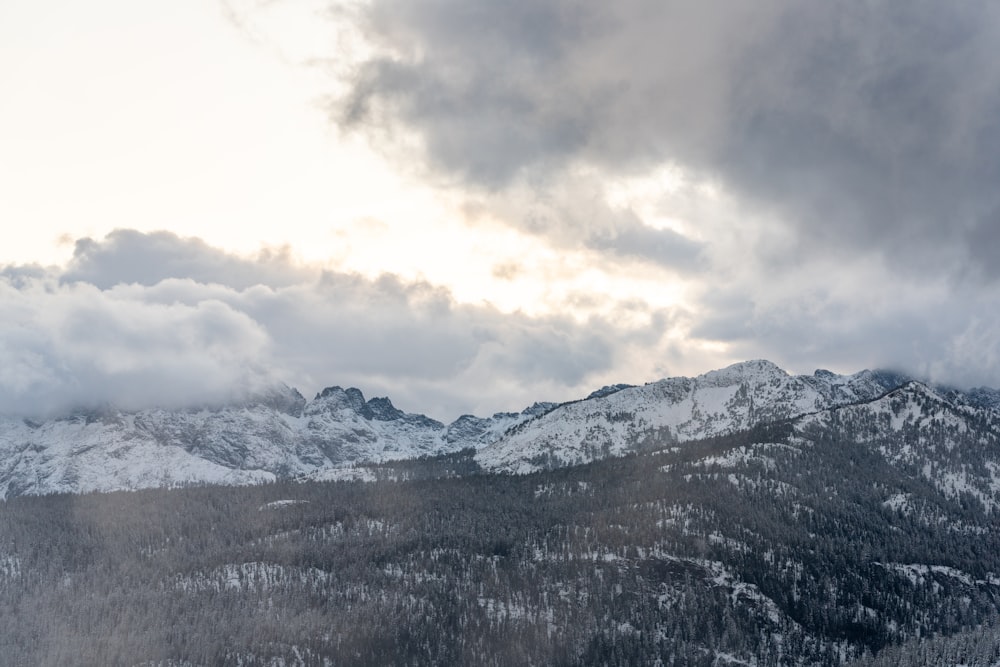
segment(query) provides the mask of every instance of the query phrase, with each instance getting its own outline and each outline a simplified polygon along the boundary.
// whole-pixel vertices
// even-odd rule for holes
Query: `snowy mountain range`
[[[998,664],[1000,616],[1000,393],[935,387],[887,371],[792,376],[767,361],[750,361],[695,377],[605,387],[576,402],[536,404],[522,412],[462,417],[449,424],[399,410],[386,398],[366,399],[359,390],[329,387],[310,400],[284,386],[233,405],[188,410],[94,411],[43,421],[0,419],[0,493],[3,497],[145,488],[141,493],[57,495],[0,502],[0,653],[20,664],[59,664],[88,649],[92,664],[310,664],[329,657],[334,664],[411,664],[415,655],[431,655],[424,664],[652,664],[843,665],[873,654],[877,664]],[[957,634],[954,642],[928,648],[923,638]],[[363,484],[308,484],[333,479],[364,480]],[[178,632],[201,640],[177,643]],[[897,647],[913,657],[895,661]]]
[[[327,387],[309,402],[296,390],[284,385],[236,405],[191,410],[123,412],[112,408],[42,421],[0,417],[0,496],[181,486],[200,483],[249,484],[284,478],[333,479],[359,477],[356,465],[451,453],[474,447],[478,466],[489,472],[525,473],[744,431],[755,426],[797,418],[796,427],[804,433],[839,419],[875,424],[871,437],[883,438],[886,455],[903,465],[914,462],[914,447],[931,440],[934,447],[951,448],[942,430],[947,424],[949,433],[983,433],[977,440],[995,445],[1000,394],[992,390],[961,391],[930,388],[893,373],[870,370],[847,376],[820,370],[811,375],[791,376],[768,361],[748,361],[692,378],[675,377],[641,386],[616,385],[599,390],[584,399],[561,404],[537,403],[519,413],[498,413],[486,418],[465,415],[447,425],[426,416],[402,412],[387,397],[367,399],[355,388]],[[992,498],[993,477],[957,476],[944,483],[977,489]],[[908,433],[907,447],[890,434]]]
[[[740,363],[693,378],[677,377],[561,405],[545,414],[512,430],[480,452],[476,460],[489,470],[522,473],[558,466],[578,464],[607,456],[619,456],[634,450],[734,433],[762,423],[769,423],[845,404],[872,400],[906,380],[897,375],[883,372],[863,371],[854,375],[844,376],[821,370],[810,376],[791,376],[771,362],[758,360]]]
[[[384,397],[367,400],[359,389],[329,386],[308,402],[298,391],[285,385],[232,406],[172,411],[160,409],[125,412],[110,408],[43,421],[0,417],[0,497],[34,494],[122,490],[208,483],[241,485],[292,477],[333,478],[350,476],[352,463],[378,462],[445,453],[492,442],[509,428],[551,408],[552,404],[535,404],[521,413],[498,413],[488,418],[464,416],[447,426],[426,416],[404,413]]]

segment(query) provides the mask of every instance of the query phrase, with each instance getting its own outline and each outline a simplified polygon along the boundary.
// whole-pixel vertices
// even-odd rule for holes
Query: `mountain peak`
[[[664,445],[732,434],[758,426],[857,402],[874,400],[887,391],[878,381],[821,371],[811,376],[792,376],[772,362],[758,359],[739,363],[692,378],[671,378],[588,400],[569,402],[504,434],[502,438],[479,451],[477,461],[487,469],[514,472],[529,472],[543,468],[587,462],[596,459]]]
[[[363,415],[369,418],[384,421],[390,421],[404,417],[405,413],[394,406],[388,397],[376,397],[371,399],[365,404],[367,414]]]
[[[906,382],[894,389],[888,392],[887,396],[905,395],[910,396],[915,396],[926,399],[930,399],[936,402],[952,405],[951,401],[934,388],[922,382],[915,380],[907,380]]]
[[[323,389],[315,395],[313,400],[316,401],[334,396],[338,396],[344,393],[344,390],[339,386],[331,386]]]
[[[119,488],[204,481],[246,483],[313,472],[351,462],[391,460],[477,448],[476,460],[486,469],[525,472],[737,433],[762,424],[823,413],[833,409],[877,410],[902,424],[898,415],[949,415],[960,421],[974,409],[998,410],[1000,391],[983,389],[966,392],[923,383],[889,371],[867,371],[845,376],[821,368],[810,375],[792,376],[768,360],[750,360],[692,378],[669,378],[637,387],[614,385],[599,390],[586,399],[561,403],[535,403],[519,413],[497,413],[487,419],[466,415],[447,426],[423,415],[403,412],[385,395],[367,400],[360,389],[329,386],[308,401],[287,385],[273,385],[245,393],[223,405],[123,412],[108,404],[47,421],[0,418],[0,498],[18,493]],[[113,462],[106,452],[116,451]]]
[[[876,369],[874,370],[866,370],[857,374],[859,377],[863,375],[875,382],[883,386],[887,391],[907,383],[913,379],[909,376],[897,371],[886,369]]]
[[[299,415],[306,404],[306,400],[298,390],[282,383],[270,387],[265,390],[257,392],[249,396],[243,403],[245,407],[260,406],[273,409],[279,412],[295,416]]]
[[[617,384],[604,386],[590,393],[585,400],[607,396],[622,390],[634,387],[635,385],[621,383]]]
[[[539,416],[551,411],[553,409],[559,405],[557,403],[549,402],[536,402],[522,411],[521,415]]]
[[[333,386],[325,388],[315,396],[314,403],[321,402],[332,409],[340,409],[347,408],[359,413],[364,412],[366,403],[363,393],[358,388],[350,387],[345,390],[339,386]]]
[[[717,386],[725,386],[755,378],[785,378],[789,375],[774,363],[767,360],[759,359],[735,363],[722,369],[711,371],[701,375],[698,379]]]

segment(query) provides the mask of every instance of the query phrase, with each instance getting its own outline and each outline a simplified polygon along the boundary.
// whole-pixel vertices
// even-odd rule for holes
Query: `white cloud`
[[[6,413],[45,415],[113,403],[127,409],[153,405],[176,406],[226,401],[259,387],[267,378],[268,334],[248,316],[213,298],[193,304],[151,302],[126,290],[101,290],[90,284],[61,285],[50,279],[31,279],[17,287],[9,280],[0,280],[0,381],[0,405]]]
[[[0,412],[49,414],[108,403],[124,407],[195,405],[232,399],[279,379],[310,393],[332,384],[360,386],[367,394],[389,394],[403,407],[446,419],[464,412],[518,409],[535,400],[573,398],[592,389],[617,370],[622,348],[657,343],[662,317],[628,327],[597,316],[581,322],[571,317],[505,314],[488,305],[458,304],[447,290],[424,283],[406,283],[388,274],[376,279],[300,266],[281,255],[266,254],[253,258],[239,258],[195,240],[167,233],[145,234],[121,230],[100,241],[79,242],[75,258],[66,270],[9,266],[0,276],[0,361],[7,370],[0,381]]]
[[[11,266],[0,271],[1,410],[53,409],[105,401],[137,404],[218,401],[254,382],[281,379],[309,393],[329,384],[353,385],[439,418],[519,407],[534,400],[576,398],[601,384],[694,373],[747,357],[766,357],[802,373],[820,365],[846,371],[886,364],[954,383],[1000,384],[1000,328],[996,327],[1000,141],[1000,69],[993,58],[1000,22],[990,3],[802,4],[776,0],[744,6],[637,0],[484,3],[370,0],[333,11],[338,41],[332,117],[390,158],[381,164],[366,147],[336,142],[338,169],[328,170],[313,129],[289,134],[238,107],[265,95],[275,118],[292,119],[272,104],[292,89],[259,89],[246,60],[237,69],[250,84],[229,102],[204,98],[214,112],[204,132],[175,143],[168,134],[137,132],[178,114],[185,126],[202,123],[189,95],[179,94],[161,109],[152,104],[168,79],[182,92],[197,58],[174,64],[160,52],[128,124],[106,122],[126,107],[111,85],[60,133],[28,123],[51,98],[17,94],[18,157],[7,165],[15,205],[6,217],[30,225],[77,216],[94,239],[81,239],[66,267]],[[253,42],[297,62],[305,54],[284,48],[295,31],[290,3],[231,2],[229,6]],[[122,230],[98,239],[106,213],[114,223],[204,230],[206,240]],[[197,53],[218,58],[206,23]],[[60,73],[60,60],[47,53],[41,73]],[[262,242],[279,246],[256,254],[232,255]],[[287,74],[284,64],[264,73],[270,82]],[[111,162],[93,163],[95,140]],[[100,36],[93,28],[76,36],[89,44]],[[175,19],[160,40],[187,24]]]
[[[845,277],[838,262],[780,268],[788,283],[779,290],[754,262],[728,267],[725,285],[702,282],[692,307],[656,307],[639,298],[599,296],[600,308],[587,293],[566,296],[601,314],[588,317],[503,312],[491,306],[458,303],[446,289],[385,274],[377,279],[302,266],[283,256],[236,257],[196,240],[169,235],[120,232],[102,240],[85,242],[68,268],[6,267],[0,280],[0,413],[51,414],[109,403],[126,408],[193,405],[231,400],[281,380],[309,395],[328,385],[357,386],[369,395],[389,395],[400,407],[446,420],[467,412],[480,414],[519,409],[534,401],[575,399],[606,383],[648,381],[671,375],[697,373],[741,359],[767,357],[795,372],[811,372],[817,365],[849,373],[865,367],[892,366],[945,382],[990,385],[1000,371],[1000,328],[990,315],[991,292],[984,288],[957,299],[947,286],[928,278],[921,282],[896,282],[881,262],[855,263]],[[982,314],[971,321],[965,315],[973,310]]]

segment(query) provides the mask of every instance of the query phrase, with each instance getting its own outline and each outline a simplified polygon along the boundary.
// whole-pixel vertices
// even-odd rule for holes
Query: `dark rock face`
[[[624,384],[615,384],[613,385],[607,385],[593,392],[587,396],[587,399],[600,398],[617,392],[626,389],[634,387],[636,385]]]
[[[395,408],[388,397],[377,397],[369,400],[365,405],[366,411],[363,413],[366,418],[384,421],[390,421],[404,417],[405,413],[399,409]]]
[[[520,414],[535,417],[542,415],[549,412],[558,406],[560,404],[549,402],[536,402],[524,410]]]
[[[324,389],[317,395],[310,407],[317,410],[325,409],[329,410],[348,409],[360,414],[365,410],[365,399],[363,394],[359,389],[351,387],[345,390],[338,386],[332,386]]]

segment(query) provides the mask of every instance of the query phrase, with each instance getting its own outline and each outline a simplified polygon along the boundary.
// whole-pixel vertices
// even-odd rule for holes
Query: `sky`
[[[671,0],[512,0],[503,3],[462,0],[179,0],[156,7],[122,0],[47,4],[6,0],[0,10],[0,414],[51,415],[97,405],[174,407],[230,400],[282,381],[310,396],[327,385],[358,386],[369,396],[388,395],[402,409],[444,419],[522,408],[537,400],[570,400],[606,384],[695,374],[745,359],[768,358],[793,373],[890,368],[955,386],[1000,386],[1000,67],[1000,9],[990,2],[675,2]]]

